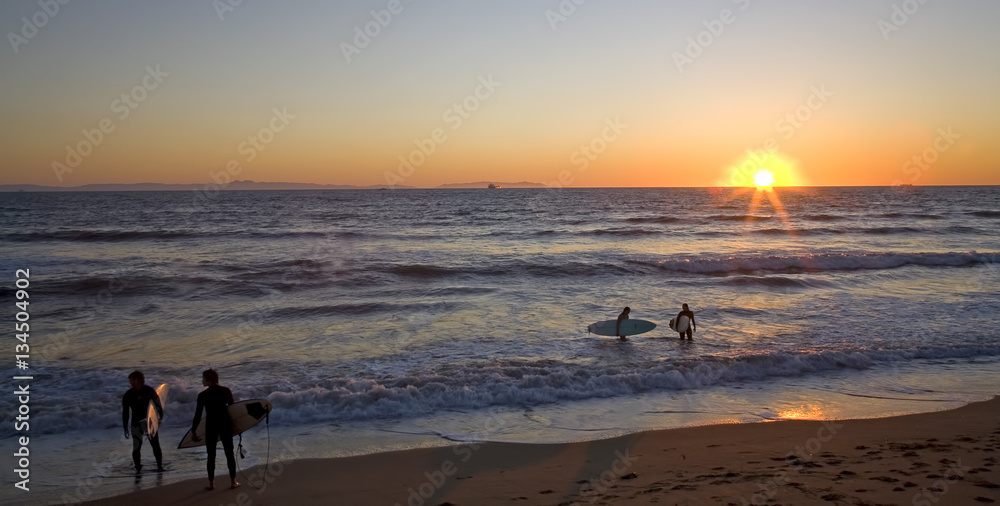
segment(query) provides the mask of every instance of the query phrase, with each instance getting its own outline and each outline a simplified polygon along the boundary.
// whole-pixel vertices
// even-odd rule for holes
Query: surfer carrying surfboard
[[[233,447],[233,436],[232,421],[228,412],[228,406],[235,403],[231,390],[218,384],[218,375],[215,370],[210,369],[203,372],[203,386],[208,387],[197,396],[196,412],[192,424],[193,441],[199,441],[197,429],[201,420],[201,411],[205,409],[206,425],[205,435],[207,454],[207,468],[209,483],[207,489],[212,490],[214,486],[216,447],[217,441],[221,440],[226,458],[231,480],[231,488],[235,489],[241,485],[236,480],[236,465]]]
[[[630,312],[630,307],[626,306],[620,315],[618,316],[616,326],[616,333],[619,337],[621,341],[627,341],[627,337],[621,334],[620,329],[622,320],[628,320]]]
[[[680,335],[681,340],[686,336],[688,340],[692,340],[692,335],[696,327],[694,315],[692,311],[690,311],[687,303],[682,303],[682,310],[672,322],[671,328],[674,328]]]
[[[162,460],[162,453],[157,434],[151,435],[147,433],[147,418],[150,402],[154,405],[159,417],[163,417],[163,407],[157,393],[151,386],[145,385],[144,374],[137,370],[130,373],[128,377],[131,388],[122,397],[122,421],[125,438],[133,440],[133,449],[132,456],[135,468],[137,473],[141,472],[141,447],[144,436],[148,436],[156,462],[158,471],[163,471]],[[131,424],[129,424],[129,414],[131,410]]]

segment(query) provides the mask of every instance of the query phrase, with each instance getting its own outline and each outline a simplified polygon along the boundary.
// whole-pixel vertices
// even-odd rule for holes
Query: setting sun
[[[770,187],[774,185],[775,179],[773,173],[767,170],[758,170],[754,176],[754,181],[757,187]]]
[[[763,150],[747,151],[744,156],[736,160],[723,171],[730,179],[722,184],[738,187],[759,188],[801,186],[807,183],[802,180],[797,169],[797,164],[795,160],[778,152],[767,152]]]

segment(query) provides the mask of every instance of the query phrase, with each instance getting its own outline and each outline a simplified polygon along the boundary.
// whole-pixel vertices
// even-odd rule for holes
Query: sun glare
[[[781,153],[758,150],[747,152],[725,169],[723,177],[728,178],[720,184],[730,186],[752,188],[759,188],[800,186],[806,184],[799,176],[795,161]]]
[[[754,178],[754,182],[758,188],[762,188],[773,187],[775,180],[773,173],[768,170],[760,170],[755,173]]]

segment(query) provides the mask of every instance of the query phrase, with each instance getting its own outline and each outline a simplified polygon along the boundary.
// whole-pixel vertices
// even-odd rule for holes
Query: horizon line
[[[259,185],[305,185],[326,186],[330,188],[288,188],[284,189],[266,188],[209,188],[215,183],[157,183],[153,182],[135,183],[90,183],[73,186],[55,186],[26,183],[0,183],[0,193],[87,191],[79,189],[90,186],[135,186],[152,185],[175,186],[188,186],[196,192],[201,185],[206,192],[225,191],[308,191],[383,190],[450,190],[491,189],[487,187],[479,188],[458,188],[453,186],[472,184],[476,183],[445,183],[435,186],[356,185],[325,183],[270,182],[241,181]],[[521,182],[540,186],[534,187],[518,187],[498,188],[509,190],[590,189],[773,189],[786,188],[790,189],[803,188],[901,188],[970,187],[992,187],[1000,184],[951,184],[923,185],[907,184],[885,185],[778,185],[769,187],[720,185],[716,186],[550,186],[540,183]],[[147,189],[134,191],[148,192],[161,191],[188,191],[188,189],[169,189],[163,190]],[[12,190],[3,187],[38,187],[36,191],[29,188]],[[126,188],[118,190],[88,190],[91,191],[130,191]]]

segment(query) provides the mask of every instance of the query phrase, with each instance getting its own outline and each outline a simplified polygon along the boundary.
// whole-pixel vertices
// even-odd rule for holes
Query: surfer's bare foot
[[[206,490],[214,490],[214,482],[212,481],[210,481],[208,487],[207,485]]]
[[[230,488],[233,489],[239,488],[242,485],[239,483],[235,480],[233,480]]]

